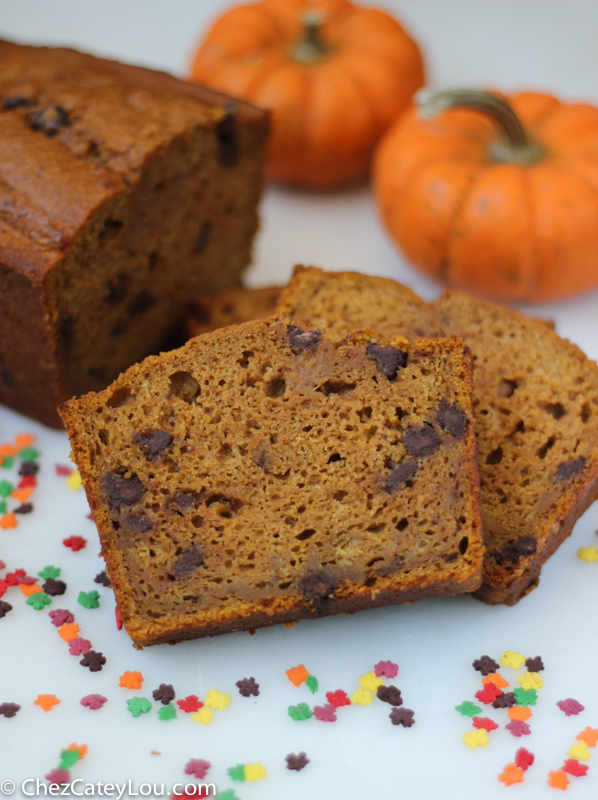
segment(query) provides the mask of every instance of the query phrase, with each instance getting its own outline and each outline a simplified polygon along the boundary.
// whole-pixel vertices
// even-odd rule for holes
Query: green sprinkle
[[[7,512],[7,504],[5,500],[0,500],[0,514],[6,514]]]
[[[244,764],[237,764],[236,766],[228,768],[227,773],[232,780],[237,781],[245,781]]]
[[[12,494],[14,488],[13,484],[3,479],[0,483],[0,497],[6,498]]]
[[[50,565],[44,567],[41,571],[37,573],[40,578],[47,579],[58,579],[61,573],[61,569]]]
[[[482,710],[478,706],[470,701],[464,701],[461,705],[454,707],[460,714],[468,716],[473,717]]]
[[[148,713],[151,709],[151,703],[146,698],[136,696],[126,701],[129,710],[133,717],[137,718],[143,713]]]
[[[316,676],[309,675],[305,681],[306,685],[313,695],[318,689],[318,682]]]
[[[519,705],[527,706],[531,705],[535,705],[538,697],[536,690],[532,688],[528,690],[519,687],[514,689],[514,694],[516,698],[518,706]]]
[[[57,768],[67,770],[80,760],[80,754],[78,749],[74,749],[70,750],[63,750],[61,753],[59,767]]]
[[[219,800],[240,800],[236,794],[233,789],[228,789],[223,792],[219,792],[218,795]]]
[[[94,590],[87,593],[80,591],[78,598],[78,603],[85,607],[89,609],[94,609],[100,607],[99,598],[99,591]]]
[[[161,707],[158,712],[158,719],[166,721],[177,718],[177,713],[174,706],[171,702],[170,704]]]
[[[313,712],[310,710],[309,706],[305,703],[300,703],[296,706],[292,706],[292,705],[288,707],[288,714],[296,721],[301,721],[306,720],[313,716]]]
[[[4,468],[10,468],[13,466],[15,459],[14,457],[5,456],[1,464]]]
[[[40,455],[38,451],[33,448],[25,448],[18,454],[20,458],[24,461],[34,461],[38,459]]]
[[[27,599],[26,604],[30,605],[36,610],[42,610],[46,605],[50,605],[52,602],[51,598],[43,592],[38,592],[33,594]]]

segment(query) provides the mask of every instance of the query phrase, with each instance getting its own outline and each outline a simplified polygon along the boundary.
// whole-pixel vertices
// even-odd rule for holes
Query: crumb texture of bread
[[[268,113],[167,75],[98,58],[64,48],[30,47],[0,41],[0,293],[9,307],[0,316],[0,401],[51,426],[61,426],[57,406],[67,398],[107,386],[122,370],[159,348],[183,322],[189,297],[234,287],[250,259],[252,241],[258,224],[256,207],[261,193]]]
[[[474,398],[480,466],[481,492],[487,553],[485,559],[483,585],[475,595],[487,602],[512,604],[537,584],[541,566],[571,532],[574,523],[598,495],[598,368],[579,348],[560,337],[544,322],[527,318],[519,312],[473,298],[462,292],[449,290],[434,304],[449,331],[464,338],[474,355]]]
[[[399,334],[409,336],[414,331],[427,336],[461,336],[474,356],[474,412],[480,462],[481,493],[486,551],[483,584],[474,595],[486,602],[512,605],[537,586],[541,567],[570,533],[576,520],[598,496],[598,367],[575,346],[558,336],[546,321],[527,318],[520,312],[479,300],[459,291],[449,291],[430,306],[396,282],[352,273],[333,273],[299,267],[276,308],[290,317],[330,329],[340,339],[358,326],[373,327],[387,337]]]
[[[410,338],[444,336],[442,321],[435,310],[411,290],[393,280],[352,272],[325,272],[317,267],[297,265],[294,270],[290,283],[283,291],[275,310],[290,319],[301,320],[327,329],[334,340],[340,340],[353,330],[374,329],[387,338],[401,335]]]
[[[98,529],[108,571],[126,629],[136,644],[145,645],[472,590],[480,586],[483,555],[476,450],[471,401],[471,356],[460,338],[411,342],[400,337],[389,342],[370,330],[333,344],[318,328],[300,328],[278,316],[197,336],[179,350],[149,358],[120,376],[110,388],[67,403],[61,409]]]
[[[187,334],[189,338],[231,325],[267,317],[273,314],[282,289],[280,286],[269,286],[256,289],[237,288],[212,295],[196,298],[190,305],[187,323]]]

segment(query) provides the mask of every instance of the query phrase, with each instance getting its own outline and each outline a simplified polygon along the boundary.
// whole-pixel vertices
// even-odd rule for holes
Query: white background
[[[103,650],[109,661],[101,673],[92,674],[78,665],[43,611],[35,612],[15,588],[6,597],[15,609],[0,622],[0,702],[15,701],[24,707],[15,719],[0,718],[0,780],[42,776],[58,764],[59,751],[74,741],[90,746],[86,759],[72,769],[72,777],[93,781],[180,781],[188,758],[205,758],[214,764],[208,776],[221,790],[233,786],[241,799],[373,797],[382,800],[468,800],[504,797],[549,798],[559,791],[546,786],[547,771],[559,769],[576,734],[587,725],[598,728],[597,637],[598,566],[576,559],[577,548],[597,543],[598,509],[591,509],[542,572],[541,586],[515,608],[488,607],[466,596],[298,624],[293,630],[280,627],[135,652],[125,632],[114,629],[112,592],[92,583],[100,567],[96,529],[88,519],[84,494],[71,492],[52,467],[69,459],[67,438],[0,408],[0,442],[23,430],[37,431],[42,458],[41,482],[32,499],[37,509],[14,532],[0,532],[0,556],[10,568],[23,567],[34,574],[49,562],[61,567],[69,591],[50,608],[69,608],[96,649]],[[377,3],[398,15],[423,47],[431,85],[545,89],[567,98],[598,102],[598,3],[578,0],[397,0]],[[0,36],[28,43],[68,44],[94,53],[185,75],[193,49],[212,18],[228,4],[214,0],[0,0]],[[429,298],[439,290],[406,266],[382,231],[368,189],[322,196],[270,189],[262,204],[262,227],[248,281],[253,285],[286,281],[293,262],[313,263],[328,269],[353,269],[397,278]],[[486,748],[469,751],[460,741],[471,722],[453,709],[482,686],[470,662],[485,652],[498,659],[506,648],[545,658],[544,686],[531,719],[532,734],[517,740],[505,730],[506,711],[483,710],[501,724]],[[390,725],[386,704],[339,709],[337,723],[293,722],[285,711],[290,703],[323,704],[325,691],[341,688],[352,694],[358,678],[382,658],[401,664],[397,684],[418,722],[409,730]],[[204,728],[182,713],[172,722],[158,721],[156,702],[150,714],[133,720],[124,701],[135,694],[147,697],[162,682],[174,684],[178,698],[216,688],[232,694],[232,704]],[[534,313],[556,319],[558,331],[578,343],[591,357],[598,357],[598,293],[572,301],[534,309]],[[523,784],[506,789],[496,777],[521,745],[537,756]],[[226,768],[255,760],[265,764],[269,777],[256,783],[231,783]],[[598,756],[594,753],[587,778],[571,778],[570,797],[598,797]],[[284,670],[301,662],[320,680],[316,696],[289,683]],[[147,681],[136,693],[117,687],[123,670],[141,670]],[[262,686],[259,698],[240,698],[234,682],[252,674]],[[285,754],[305,750],[312,761],[300,774],[285,770]],[[102,608],[88,611],[75,602],[80,590],[100,589]],[[91,712],[78,705],[80,697],[100,691],[109,701],[101,711]],[[554,703],[573,696],[587,708],[579,717],[566,717]],[[47,715],[32,703],[38,693],[55,693],[63,702]],[[90,540],[87,549],[73,554],[60,541],[75,533]],[[501,673],[516,686],[515,671],[504,667]]]

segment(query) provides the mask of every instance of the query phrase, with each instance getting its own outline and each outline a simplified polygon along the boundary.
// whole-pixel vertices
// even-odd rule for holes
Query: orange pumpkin
[[[273,181],[314,189],[330,189],[366,179],[375,145],[397,115],[406,109],[414,93],[424,82],[422,57],[417,46],[395,19],[375,8],[360,8],[345,0],[264,0],[255,4],[236,7],[218,19],[194,58],[191,79],[273,111],[273,126],[267,175]]]
[[[458,90],[430,95],[387,133],[376,155],[374,169],[375,192],[384,223],[409,260],[431,277],[487,298],[508,301],[541,302],[567,298],[598,286],[598,108],[585,104],[566,105],[550,95],[522,92],[508,101],[495,94]]]

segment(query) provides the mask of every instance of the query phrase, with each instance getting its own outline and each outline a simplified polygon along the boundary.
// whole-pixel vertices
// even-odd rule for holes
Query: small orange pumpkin
[[[598,286],[598,108],[585,104],[566,105],[550,95],[523,92],[506,100],[499,95],[465,90],[430,94],[389,131],[377,151],[374,167],[375,193],[385,225],[408,259],[425,273],[445,283],[491,299],[506,301],[543,302],[570,297]]]
[[[314,189],[329,189],[365,180],[368,174],[373,150],[380,137],[399,114],[407,108],[414,93],[424,82],[423,63],[419,49],[397,21],[387,14],[374,8],[360,8],[345,0],[263,0],[254,4],[235,7],[218,19],[195,55],[191,72],[191,79],[273,111],[273,129],[267,175],[273,181]]]

